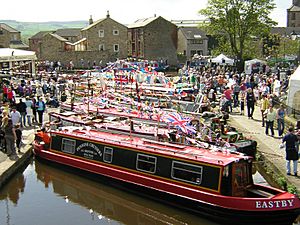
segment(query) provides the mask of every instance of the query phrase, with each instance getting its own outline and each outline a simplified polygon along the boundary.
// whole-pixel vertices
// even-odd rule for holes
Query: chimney
[[[93,22],[92,15],[90,15],[89,21],[89,25],[93,24]]]
[[[110,18],[109,10],[107,10],[107,14],[106,17],[109,18]]]
[[[156,17],[156,14],[154,14],[154,17]]]

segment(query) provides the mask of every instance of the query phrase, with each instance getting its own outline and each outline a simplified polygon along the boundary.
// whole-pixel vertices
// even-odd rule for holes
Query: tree
[[[242,69],[245,56],[245,47],[250,45],[253,40],[263,36],[263,34],[268,33],[271,27],[278,24],[269,17],[270,13],[275,7],[273,0],[208,0],[208,6],[204,9],[200,10],[199,13],[209,18],[209,23],[200,24],[200,27],[206,30],[209,35],[215,35],[219,38],[221,35],[223,42],[226,38],[226,42],[229,46],[232,55],[235,56],[238,61],[238,67]]]

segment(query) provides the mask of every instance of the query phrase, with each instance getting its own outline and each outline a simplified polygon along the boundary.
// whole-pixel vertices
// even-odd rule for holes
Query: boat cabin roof
[[[206,148],[195,147],[186,145],[174,144],[167,142],[161,142],[153,140],[136,137],[128,135],[116,134],[89,129],[86,128],[69,126],[70,127],[61,127],[60,130],[51,131],[52,134],[61,135],[65,136],[66,135],[72,138],[86,139],[93,142],[104,142],[109,145],[119,146],[126,149],[135,149],[138,151],[146,152],[150,154],[156,154],[163,155],[171,157],[177,157],[183,159],[201,162],[221,166],[225,166],[233,162],[236,162],[243,159],[251,159],[249,157],[237,152],[233,153],[228,150],[222,149],[215,146]]]

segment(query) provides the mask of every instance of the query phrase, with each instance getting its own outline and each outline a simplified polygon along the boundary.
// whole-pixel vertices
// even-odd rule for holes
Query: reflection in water
[[[23,193],[24,192],[25,184],[25,179],[23,174],[21,173],[17,173],[14,177],[8,184],[4,186],[0,193],[0,200],[8,199],[15,205],[17,205],[19,198],[19,193]]]
[[[66,203],[72,202],[87,208],[93,220],[96,219],[102,220],[107,222],[111,220],[118,221],[123,224],[138,225],[181,224],[194,224],[213,225],[214,223],[204,220],[198,217],[181,212],[175,209],[171,209],[165,206],[146,199],[140,198],[122,191],[116,189],[110,186],[103,185],[83,178],[72,173],[68,173],[60,169],[59,170],[40,162],[35,162],[37,178],[44,183],[45,187],[53,186],[53,191],[65,199]]]
[[[136,196],[104,184],[86,179],[76,174],[67,172],[63,169],[57,169],[53,166],[38,161],[34,161],[23,173],[16,174],[0,191],[0,224],[13,225],[34,225],[38,224],[49,225],[57,224],[76,225],[113,224],[117,225],[121,224],[136,225],[163,225],[167,224],[182,225],[217,225],[217,224],[199,217],[141,197]]]
[[[0,201],[5,201],[5,224],[10,225],[11,223],[10,209],[9,200],[16,207],[19,199],[19,193],[23,193],[24,192],[25,184],[25,179],[23,174],[21,173],[17,173],[11,181],[6,185],[5,184],[0,194]],[[1,221],[0,219],[0,223],[1,225]]]

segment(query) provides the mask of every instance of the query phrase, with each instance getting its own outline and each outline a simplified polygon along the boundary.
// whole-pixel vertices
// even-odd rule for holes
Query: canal
[[[60,224],[69,225],[84,225],[105,224],[116,225],[120,224],[137,225],[160,225],[164,224],[193,225],[221,225],[207,220],[198,216],[135,195],[90,179],[85,178],[79,174],[61,168],[57,168],[57,165],[49,164],[42,161],[36,161],[32,160],[24,170],[17,173],[0,191],[0,225],[56,225]],[[260,183],[265,181],[258,174],[257,178]]]

